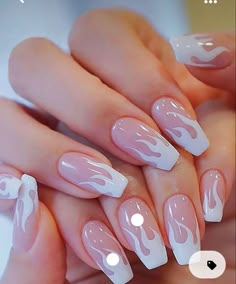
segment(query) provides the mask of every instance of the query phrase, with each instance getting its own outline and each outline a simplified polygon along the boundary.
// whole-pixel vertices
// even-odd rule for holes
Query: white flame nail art
[[[185,225],[175,220],[176,223],[181,229],[186,231],[187,237],[185,242],[181,243],[175,240],[174,230],[171,225],[169,221],[168,223],[169,231],[168,238],[169,236],[169,241],[173,250],[176,259],[180,265],[183,265],[188,264],[190,257],[196,252],[200,250],[200,238],[198,226],[196,223],[196,241],[194,241],[194,239],[193,232]]]
[[[122,194],[128,182],[127,178],[122,175],[111,167],[103,163],[98,163],[86,158],[81,158],[86,161],[89,166],[89,170],[95,173],[94,175],[90,176],[88,180],[86,181],[82,181],[77,184],[80,186],[88,186],[100,193],[103,194],[109,195],[115,197],[120,197]],[[104,184],[99,184],[98,181],[99,181]]]
[[[135,141],[141,143],[142,143],[147,146],[147,147],[150,151],[150,153],[146,153],[134,147],[126,147],[127,149],[131,149],[137,153],[142,159],[143,161],[147,162],[157,168],[163,169],[165,170],[169,170],[173,167],[177,160],[179,156],[179,154],[171,144],[160,135],[155,137],[150,135],[145,135],[148,137],[152,139],[155,143],[155,144],[152,143],[147,140],[143,139],[139,139]],[[142,128],[144,128],[143,125]]]
[[[23,183],[19,197],[17,201],[16,207],[16,211],[15,213],[17,226],[22,229],[23,232],[26,232],[27,221],[38,211],[38,199],[37,188],[37,184],[36,180],[32,177],[28,175],[23,175],[21,179]]]
[[[135,251],[138,256],[148,269],[152,269],[164,264],[167,262],[167,255],[165,247],[163,242],[160,236],[156,231],[151,228],[150,229],[153,233],[154,234],[154,238],[150,240],[148,238],[144,228],[141,225],[140,229],[141,233],[141,240],[132,232],[126,228],[122,229],[127,232],[133,240],[135,245]],[[144,254],[142,249],[141,248],[141,242],[148,252],[147,254]]]
[[[102,259],[102,263],[97,261],[98,262],[96,262],[100,269],[105,272],[112,282],[116,284],[121,283],[126,283],[122,281],[121,273],[125,273],[128,267],[128,265],[124,263],[124,262],[121,256],[116,252],[109,250],[105,250],[109,253],[106,255],[100,250],[96,249],[96,248],[91,246],[91,250],[92,249],[98,253],[101,257]],[[114,258],[116,255],[116,260],[112,262],[113,261],[109,261],[109,255],[110,257],[113,253]]]
[[[18,196],[19,190],[22,184],[22,181],[10,175],[4,174],[2,175],[0,175],[0,199],[16,199]]]
[[[109,231],[107,227],[96,221],[92,221],[87,224],[84,233],[84,243],[90,255],[96,263],[101,270],[108,276],[113,283],[118,284],[128,283],[127,282],[132,279],[133,275],[132,271],[127,258],[122,248],[119,243],[115,238]]]
[[[213,39],[204,35],[198,34],[193,35],[188,35],[180,37],[170,41],[171,44],[175,52],[176,58],[179,61],[189,65],[201,67],[215,67],[214,59],[225,51],[229,51],[228,49],[222,46],[218,46],[214,47]],[[206,47],[212,47],[212,50],[207,50]]]
[[[222,220],[223,212],[223,203],[219,196],[217,191],[217,187],[219,180],[220,179],[215,179],[214,183],[212,188],[209,188],[209,192],[205,192],[204,196],[203,207],[204,213],[204,217],[206,221],[219,222]],[[208,197],[210,193],[211,195],[211,199],[213,196],[215,203],[215,204],[214,208],[211,208],[210,205],[210,200]]]
[[[133,118],[122,118],[116,122],[112,129],[112,138],[114,143],[120,148],[133,157],[150,165],[153,167],[165,170],[170,170],[175,164],[178,159],[179,154],[175,148],[162,136],[156,131],[150,127]]]
[[[209,147],[209,142],[205,134],[200,126],[197,121],[187,117],[179,113],[175,112],[167,112],[167,115],[172,115],[176,118],[177,118],[182,122],[183,126],[184,127],[176,127],[169,129],[166,128],[165,130],[172,138],[176,143],[182,146],[188,151],[197,156],[198,156]],[[192,133],[187,129],[191,126],[191,131]]]

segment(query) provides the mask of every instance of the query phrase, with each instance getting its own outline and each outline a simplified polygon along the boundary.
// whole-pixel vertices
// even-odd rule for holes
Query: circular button
[[[225,257],[224,259],[223,255],[216,251],[198,251],[192,255],[189,261],[189,269],[192,274],[196,277],[202,279],[214,279],[219,277],[224,273],[226,266]]]

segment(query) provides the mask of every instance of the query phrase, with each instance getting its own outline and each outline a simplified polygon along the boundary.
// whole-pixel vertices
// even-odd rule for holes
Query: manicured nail
[[[189,198],[183,195],[176,195],[169,198],[166,203],[164,212],[166,229],[171,247],[178,263],[181,265],[185,265],[189,263],[190,257],[196,252],[200,250],[200,236],[198,224],[194,208]]]
[[[173,146],[161,135],[156,131],[143,123],[142,122],[132,118],[122,118],[116,122],[112,129],[112,137],[113,141],[117,146],[130,155],[135,158],[147,164],[159,169],[166,170],[170,170],[175,164],[178,159],[179,154]]]
[[[202,154],[209,146],[209,142],[204,132],[198,122],[194,119],[191,116],[184,108],[181,104],[171,98],[163,98],[158,100],[154,103],[152,111],[152,115],[154,119],[158,124],[163,131],[172,138],[175,142],[181,146],[186,150],[194,155],[198,156]]]
[[[165,246],[163,241],[158,227],[154,217],[151,211],[145,203],[139,199],[135,198],[131,198],[133,199],[126,200],[121,206],[118,213],[120,226],[128,242],[132,248],[136,253],[140,259],[148,269],[152,269],[162,265],[167,262],[167,255]]]
[[[114,197],[120,197],[123,193],[126,187],[128,182],[127,178],[122,175],[111,167],[106,164],[96,160],[95,159],[83,154],[73,153],[66,153],[60,159],[58,168],[61,176],[68,181],[84,189],[94,191],[106,195]]]
[[[198,67],[215,68],[222,68],[226,67],[231,64],[232,60],[232,55],[229,49],[223,46],[218,39],[213,37],[209,34],[189,34],[191,35],[186,35],[175,38],[170,41],[175,54],[177,60],[182,63],[189,65]]]
[[[82,238],[84,245],[88,253],[98,266],[110,279],[113,283],[118,284],[123,284],[129,282],[133,277],[133,273],[130,266],[129,262],[121,246],[115,237],[107,227],[106,225],[98,221],[91,221],[84,226]]]
[[[1,174],[0,177],[0,199],[16,199],[18,196],[19,190],[22,184],[22,181],[15,177],[7,174]]]
[[[215,170],[209,170],[202,176],[201,183],[201,191],[203,207],[204,215],[205,220],[211,222],[219,222],[222,220],[223,214],[223,210],[225,199],[225,181],[223,176],[219,171]]]
[[[13,240],[13,248],[17,251],[22,252],[26,252],[32,247],[36,237],[38,229],[38,201],[37,184],[36,180],[32,177],[28,175],[23,175],[21,179],[23,183],[20,190],[18,199],[16,205],[15,213],[14,217]]]

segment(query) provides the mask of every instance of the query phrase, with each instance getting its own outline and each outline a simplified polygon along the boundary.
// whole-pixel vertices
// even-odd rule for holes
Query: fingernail
[[[86,249],[88,253],[98,266],[110,279],[113,283],[117,284],[121,284],[126,283],[133,278],[133,273],[130,266],[129,262],[121,246],[115,237],[107,227],[106,225],[98,221],[91,221],[85,225],[83,231],[83,242]]]
[[[194,155],[198,156],[202,154],[209,146],[209,142],[204,132],[198,122],[194,119],[191,116],[184,108],[181,104],[171,98],[163,98],[156,101],[153,106],[152,114],[154,119],[158,124],[163,131],[172,138],[175,142],[181,146],[186,150]]]
[[[158,168],[164,170],[170,170],[175,164],[178,159],[179,154],[175,148],[162,136],[156,131],[148,126],[137,120],[132,118],[123,118],[118,120],[115,124],[112,129],[112,137],[113,141],[117,146],[130,155],[135,158],[153,167]]]
[[[222,68],[226,67],[231,64],[232,60],[232,55],[229,49],[223,46],[218,39],[213,37],[209,34],[189,34],[191,35],[186,35],[175,38],[170,41],[170,45],[171,44],[175,54],[177,61],[189,65],[198,67],[215,68]]]
[[[114,197],[120,197],[123,193],[126,187],[128,182],[127,178],[122,175],[111,167],[106,164],[96,160],[86,155],[75,153],[66,153],[60,159],[58,168],[61,176],[66,180],[84,189],[97,192],[106,195]]]
[[[205,220],[211,222],[219,222],[222,220],[223,214],[223,210],[225,198],[225,181],[223,176],[219,171],[215,170],[209,170],[202,176],[201,183],[201,190],[202,200],[204,215]]]
[[[18,196],[19,190],[22,184],[22,181],[15,177],[7,174],[1,174],[0,177],[0,199],[16,199]]]
[[[165,246],[163,241],[158,227],[154,217],[151,211],[145,203],[139,199],[135,198],[130,199],[121,204],[118,214],[120,226],[128,242],[132,248],[136,253],[140,259],[148,269],[152,269],[162,265],[167,262],[167,255]]]
[[[166,202],[164,212],[166,229],[171,247],[178,263],[181,265],[185,265],[189,263],[190,257],[196,252],[200,250],[200,237],[198,224],[194,208],[189,198],[183,195],[176,195],[169,198]]]
[[[18,199],[16,205],[15,213],[14,217],[13,238],[13,248],[17,251],[21,252],[25,252],[29,250],[33,246],[36,236],[38,229],[38,201],[37,184],[36,180],[32,177],[28,175],[23,175],[21,179],[23,183],[20,190]]]

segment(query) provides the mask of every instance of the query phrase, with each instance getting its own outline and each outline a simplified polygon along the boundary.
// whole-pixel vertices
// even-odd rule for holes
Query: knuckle
[[[27,68],[28,64],[34,60],[36,58],[37,58],[40,53],[42,54],[45,49],[46,48],[47,48],[49,44],[53,44],[50,41],[44,38],[29,38],[19,43],[12,51],[9,58],[8,65],[8,75],[11,86],[12,85],[13,89],[17,90],[19,86],[19,82],[21,81],[22,76],[24,76],[25,72],[24,72]]]

